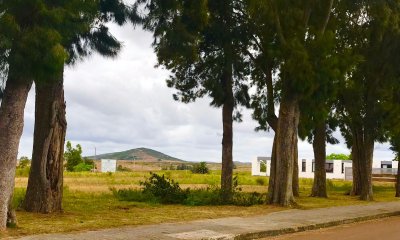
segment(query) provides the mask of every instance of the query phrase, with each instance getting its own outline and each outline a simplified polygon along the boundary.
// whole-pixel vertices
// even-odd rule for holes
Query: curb
[[[271,230],[252,232],[247,233],[239,234],[234,237],[234,240],[247,240],[256,239],[275,236],[288,234],[307,231],[312,230],[331,227],[346,224],[361,222],[371,220],[385,218],[395,216],[400,216],[400,211],[396,211],[394,212],[384,213],[373,215],[346,219],[334,221],[317,224],[313,224],[296,227],[293,227],[276,230]]]

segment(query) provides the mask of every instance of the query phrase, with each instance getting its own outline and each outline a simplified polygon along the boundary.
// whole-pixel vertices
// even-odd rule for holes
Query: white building
[[[101,159],[101,172],[116,172],[116,168],[117,160],[109,159]]]
[[[352,180],[352,161],[348,160],[326,160],[325,166],[327,179],[341,179]],[[271,157],[258,157],[252,160],[252,176],[270,176],[271,161]],[[315,163],[314,159],[298,159],[299,178],[313,178],[314,176]],[[396,174],[397,170],[394,169],[398,167],[398,161],[387,161],[373,160],[373,172]]]

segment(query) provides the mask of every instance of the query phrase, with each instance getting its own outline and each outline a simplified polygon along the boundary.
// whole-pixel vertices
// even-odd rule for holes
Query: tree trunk
[[[293,157],[294,162],[293,172],[293,178],[292,182],[293,196],[295,197],[299,197],[299,175],[298,158],[298,146],[297,142],[298,142],[297,136],[296,134],[296,139],[295,141],[296,143],[293,150],[294,151],[293,153],[294,159]]]
[[[0,107],[0,187],[0,231],[5,230],[7,223],[7,218],[15,215],[10,208],[14,186],[15,171],[16,167],[19,143],[23,131],[24,119],[24,111],[28,94],[33,82],[24,80],[26,79],[13,78],[11,71],[10,71],[4,92],[2,103]]]
[[[398,168],[397,172],[396,185],[396,193],[395,197],[400,197],[400,161],[399,157],[398,158]],[[400,156],[399,155],[397,152],[397,156]]]
[[[66,131],[66,124],[63,79],[62,72],[55,80],[48,83],[40,83],[36,84],[36,101],[35,122],[34,139],[32,161],[27,190],[24,203],[25,210],[31,212],[49,213],[62,211],[63,177],[64,147]]]
[[[273,185],[269,194],[270,197],[268,201],[272,204],[278,204],[284,206],[290,205],[294,202],[293,189],[294,154],[294,150],[297,144],[297,136],[299,117],[299,107],[297,99],[288,97],[282,97],[279,113],[278,128],[276,134],[276,142],[274,148],[273,155],[276,154],[276,163],[274,167],[275,175],[272,181]]]
[[[355,127],[353,131],[353,143],[352,156],[357,162],[356,164],[358,169],[357,173],[358,171],[359,186],[356,186],[361,199],[362,200],[370,201],[373,200],[372,179],[372,162],[373,156],[374,142],[369,135],[364,133],[363,129],[359,127]],[[353,182],[355,177],[353,173]]]
[[[350,194],[352,196],[357,196],[361,194],[361,185],[359,160],[357,146],[354,144],[353,144],[351,152],[352,158],[352,188]]]
[[[233,97],[232,88],[230,88],[230,93],[228,93],[228,98],[227,102],[223,106],[222,112],[223,124],[223,128],[222,151],[222,164],[221,185],[222,195],[223,201],[227,202],[231,200],[232,190],[233,163],[232,149],[233,149],[233,106]]]
[[[320,197],[327,198],[326,179],[326,172],[325,168],[326,158],[326,126],[325,122],[323,122],[317,126],[315,130],[313,145],[315,164],[314,179],[312,191],[311,196],[314,197]]]
[[[361,162],[361,172],[360,170],[361,176],[360,175],[361,183],[361,187],[362,185],[360,199],[362,200],[369,201],[373,201],[372,174],[373,153],[374,147],[374,141],[372,140],[367,136],[364,141],[365,141],[363,150],[364,154],[364,162]]]

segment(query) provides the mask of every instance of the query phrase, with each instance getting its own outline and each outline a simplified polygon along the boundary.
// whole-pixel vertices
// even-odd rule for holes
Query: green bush
[[[261,185],[265,185],[265,178],[262,178],[260,177],[256,179],[256,182],[257,184],[263,186]]]
[[[172,204],[180,204],[196,206],[203,205],[227,205],[229,204],[243,206],[248,206],[265,203],[266,198],[266,194],[252,193],[243,193],[241,189],[238,186],[237,176],[234,177],[233,182],[232,200],[228,202],[223,202],[221,197],[223,193],[219,187],[211,186],[207,188],[191,190],[190,189],[182,190],[179,186],[179,184],[168,178],[163,175],[162,176],[152,173],[150,174],[152,175],[143,182],[139,183],[144,187],[140,190],[128,189],[122,189],[118,190],[114,189],[110,189],[116,198],[122,201],[130,201],[155,203]]]
[[[150,194],[154,196],[160,203],[168,204],[172,204],[183,203],[187,196],[189,190],[184,191],[180,188],[179,184],[168,178],[163,175],[161,176],[151,172],[151,176],[143,182],[140,182],[140,184],[143,188],[142,192],[145,194]]]
[[[119,172],[131,172],[132,170],[126,167],[121,166],[123,165],[118,165],[116,170]]]
[[[83,160],[81,155],[82,153],[82,149],[80,145],[76,145],[76,148],[73,148],[71,142],[69,141],[67,141],[66,146],[66,150],[64,154],[64,158],[66,159],[66,167],[67,171],[74,171],[74,167],[78,165],[79,164],[83,163]]]
[[[83,162],[81,163],[80,163],[73,167],[73,171],[76,172],[80,172],[91,171],[93,169],[93,165],[92,164],[88,164]]]
[[[207,162],[201,162],[199,163],[194,165],[192,170],[190,170],[194,173],[203,174],[207,174],[209,173],[209,169],[206,163]]]

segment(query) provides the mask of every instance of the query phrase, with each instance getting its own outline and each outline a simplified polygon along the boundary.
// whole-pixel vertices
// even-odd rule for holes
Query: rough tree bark
[[[13,77],[12,75],[12,71],[10,71],[5,88],[2,102],[0,108],[0,188],[0,231],[5,230],[8,217],[15,218],[15,213],[10,209],[14,185],[15,172],[20,138],[22,134],[24,123],[24,111],[28,94],[33,82],[25,79]],[[16,220],[11,218],[8,222],[13,222]]]
[[[294,151],[293,154],[294,158],[293,159],[294,163],[293,168],[293,177],[292,184],[293,196],[295,197],[299,197],[299,176],[298,157],[298,143],[297,145],[298,139],[296,134],[296,139],[295,141],[296,143],[293,150]]]
[[[350,194],[352,196],[357,196],[361,194],[361,187],[360,170],[358,154],[357,146],[354,144],[353,143],[351,152],[352,158],[352,188]]]
[[[400,162],[398,162],[397,178],[396,179],[396,193],[395,197],[400,197],[400,164],[399,164]],[[400,161],[399,158],[398,160]]]
[[[270,177],[269,179],[268,192],[269,193],[272,193],[272,189],[273,189],[276,176],[275,173],[276,164],[277,160],[275,151],[276,149],[275,145],[276,141],[276,136],[278,125],[279,118],[276,116],[275,112],[273,82],[273,73],[272,64],[267,64],[265,72],[266,76],[267,98],[268,109],[267,110],[267,123],[275,133],[272,150],[271,157]],[[294,160],[293,177],[292,186],[293,194],[295,197],[299,196],[299,191],[298,154],[298,148],[297,143],[295,147],[293,153],[295,157]],[[269,199],[273,198],[269,195]]]
[[[64,100],[63,77],[62,72],[54,81],[36,84],[36,102],[34,140],[32,160],[27,190],[24,203],[25,210],[31,212],[49,213],[62,211],[63,179],[63,158],[66,129],[65,104]]]
[[[326,181],[326,172],[325,168],[326,158],[326,126],[325,122],[321,122],[323,123],[317,125],[315,129],[315,133],[313,143],[314,157],[315,161],[314,180],[311,195],[313,197],[320,197],[327,198]]]
[[[363,200],[369,201],[373,200],[372,179],[372,162],[373,156],[374,142],[370,136],[366,133],[365,133],[361,127],[357,126],[358,127],[354,127],[353,134],[353,146],[352,153],[353,158],[358,162],[357,166],[358,170],[359,186],[358,192],[359,190],[360,199]],[[354,174],[353,179],[354,181]]]
[[[227,103],[224,104],[222,112],[223,112],[223,128],[222,151],[222,163],[221,186],[223,202],[224,201],[228,202],[231,198],[232,190],[233,164],[233,158],[232,154],[233,144],[233,127],[232,129],[233,121],[233,116],[232,118],[233,110],[233,104]]]
[[[297,99],[292,97],[284,96],[281,101],[279,113],[278,128],[275,137],[273,155],[277,160],[273,166],[274,176],[270,178],[269,197],[268,201],[272,204],[278,204],[284,206],[290,205],[294,202],[293,189],[294,153],[297,143],[297,136],[299,117],[299,107]]]

